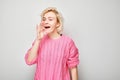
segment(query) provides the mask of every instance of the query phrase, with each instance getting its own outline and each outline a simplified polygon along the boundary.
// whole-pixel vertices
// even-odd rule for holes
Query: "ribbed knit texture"
[[[35,75],[34,80],[70,80],[70,76],[69,69],[70,68],[77,66],[79,63],[79,57],[78,50],[74,43],[72,39],[67,36],[63,35],[60,38],[56,39],[52,39],[47,36],[43,38],[40,44],[40,46],[38,52],[38,57],[33,60],[34,61],[28,62],[27,60],[29,53],[28,55],[28,51],[25,56],[25,60],[28,65],[37,64],[36,72]],[[28,50],[29,51],[31,48]],[[34,43],[33,44],[34,46]]]

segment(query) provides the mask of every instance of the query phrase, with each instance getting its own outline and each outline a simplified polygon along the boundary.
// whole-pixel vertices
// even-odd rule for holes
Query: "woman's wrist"
[[[35,39],[35,43],[40,43],[41,39]]]

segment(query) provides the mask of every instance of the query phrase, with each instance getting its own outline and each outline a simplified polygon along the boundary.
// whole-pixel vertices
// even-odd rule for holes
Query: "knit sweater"
[[[79,54],[78,49],[75,45],[74,41],[69,37],[65,35],[62,35],[60,38],[56,39],[52,39],[47,36],[46,36],[41,40],[40,45],[38,51],[38,55],[35,59],[30,62],[27,61],[28,57],[28,51],[31,50],[32,47],[28,50],[25,56],[25,60],[28,65],[37,64],[36,66],[36,70],[34,80],[70,80],[70,76],[69,69],[74,67],[78,65],[79,63]],[[34,41],[32,45],[33,47],[34,43]]]

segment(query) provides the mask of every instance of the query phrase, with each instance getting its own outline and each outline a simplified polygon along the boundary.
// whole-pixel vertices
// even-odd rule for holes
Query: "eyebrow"
[[[47,17],[49,18],[55,18],[53,17]],[[45,18],[46,18],[46,17],[42,17]]]

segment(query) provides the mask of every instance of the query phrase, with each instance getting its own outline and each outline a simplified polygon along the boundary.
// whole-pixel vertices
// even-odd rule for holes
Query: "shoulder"
[[[63,36],[63,40],[67,42],[68,43],[74,43],[73,39],[69,36],[64,34],[61,36]]]
[[[63,34],[64,40],[63,38],[64,42],[65,44],[66,42],[67,49],[77,49],[77,47],[74,41],[70,36],[64,35]]]

